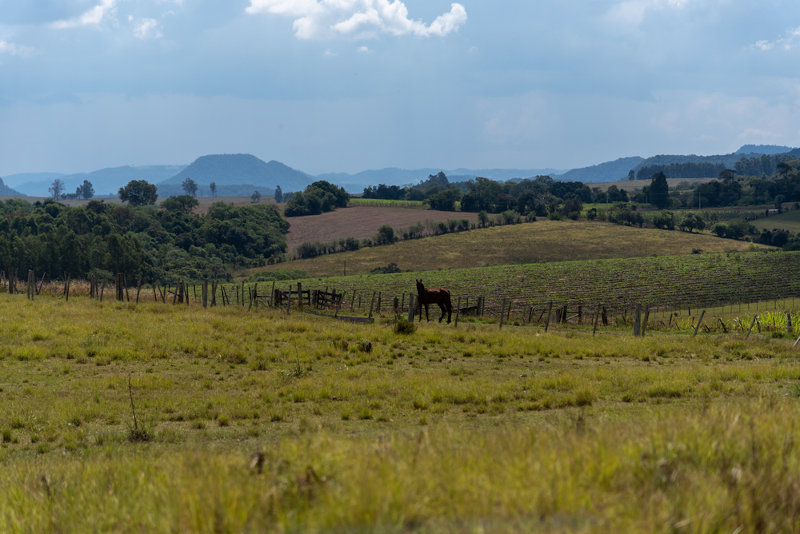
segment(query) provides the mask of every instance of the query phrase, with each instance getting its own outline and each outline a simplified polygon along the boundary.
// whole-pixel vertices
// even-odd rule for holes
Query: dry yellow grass
[[[628,227],[598,222],[545,220],[529,224],[505,226],[402,242],[389,246],[367,248],[356,251],[282,263],[267,267],[268,270],[303,270],[313,277],[338,275],[345,274],[363,274],[394,261],[402,270],[428,270],[542,262],[664,255],[690,254],[694,251],[719,252],[746,250],[754,245],[746,242],[717,238],[711,235]]]

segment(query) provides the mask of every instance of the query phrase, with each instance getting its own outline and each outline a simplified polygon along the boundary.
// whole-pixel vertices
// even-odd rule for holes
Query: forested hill
[[[0,178],[0,196],[20,196],[20,193],[14,190],[9,187],[3,182],[2,178]]]

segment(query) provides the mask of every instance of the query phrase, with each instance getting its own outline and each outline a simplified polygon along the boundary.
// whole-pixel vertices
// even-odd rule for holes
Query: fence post
[[[298,281],[297,287],[298,295],[299,309],[302,313],[303,307],[303,301],[302,284]]]
[[[415,303],[415,295],[412,293],[409,294],[408,309],[408,321],[413,323],[416,314]]]
[[[633,334],[637,337],[641,335],[641,305],[637,304],[635,308],[634,321],[633,330]]]
[[[646,331],[647,325],[649,318],[649,305],[646,305],[644,311],[644,315],[641,327],[641,336],[644,337]]]
[[[593,323],[593,336],[596,335],[597,328],[600,315],[600,305],[598,304],[595,311],[595,315]]]
[[[457,329],[458,325],[459,317],[461,305],[461,298],[459,295],[457,302],[456,314],[455,321],[455,326]]]
[[[502,301],[500,315],[499,329],[500,328],[501,330],[503,325],[505,314],[506,299],[504,298]]]
[[[35,292],[35,284],[36,284],[34,271],[29,269],[28,273],[28,277],[26,289],[27,293],[27,298],[30,300],[34,300]]]
[[[547,315],[545,326],[545,332],[547,332],[548,331],[551,317],[553,303],[551,301],[548,306]]]
[[[746,338],[747,340],[757,320],[757,315],[756,313],[753,317],[752,321],[747,333]]]
[[[693,336],[696,336],[698,332],[700,326],[702,322],[705,312],[705,310],[702,310],[696,326],[694,331]]]
[[[373,292],[370,304],[369,315],[367,316],[371,319],[373,315],[373,310],[375,302],[376,294],[377,293]]]

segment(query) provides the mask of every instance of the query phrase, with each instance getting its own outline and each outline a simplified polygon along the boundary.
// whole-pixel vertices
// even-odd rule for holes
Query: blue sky
[[[185,163],[210,153],[251,153],[265,160],[275,159],[310,173],[348,172],[393,166],[408,168],[574,168],[625,156],[669,153],[724,154],[748,143],[800,146],[800,4],[795,0],[465,0],[121,0],[0,0],[0,176],[22,172],[82,172],[110,166]]]

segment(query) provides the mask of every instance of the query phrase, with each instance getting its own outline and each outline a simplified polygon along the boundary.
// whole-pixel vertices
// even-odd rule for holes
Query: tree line
[[[221,202],[213,203],[206,214],[192,213],[198,201],[187,195],[165,199],[160,208],[150,205],[111,205],[95,199],[80,207],[69,207],[51,200],[33,203],[15,199],[0,201],[0,270],[22,273],[30,269],[56,278],[67,273],[74,277],[87,277],[93,273],[108,277],[113,273],[124,273],[129,280],[143,279],[147,281],[166,280],[179,277],[197,280],[207,276],[226,277],[230,266],[257,266],[276,261],[286,250],[288,223],[272,205],[231,206]]]

